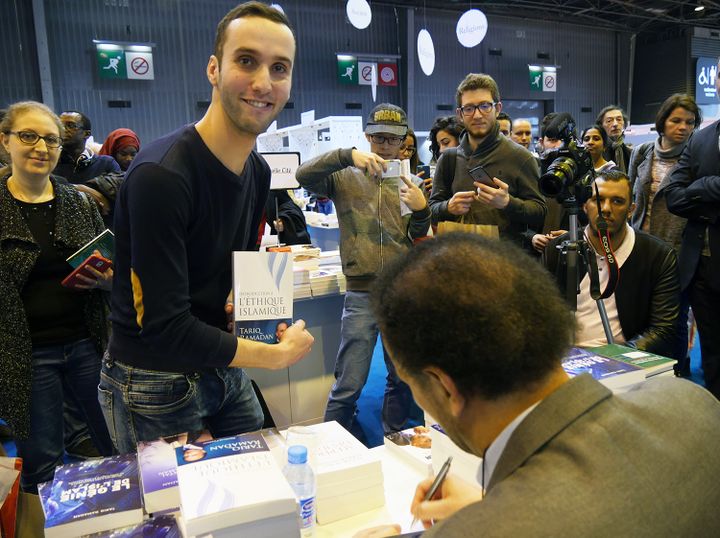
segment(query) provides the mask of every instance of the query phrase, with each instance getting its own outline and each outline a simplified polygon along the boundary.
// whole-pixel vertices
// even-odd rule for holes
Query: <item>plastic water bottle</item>
[[[315,498],[316,490],[315,477],[312,469],[307,460],[307,447],[300,445],[295,445],[288,448],[288,462],[282,471],[294,492],[299,503],[300,513],[300,528],[302,538],[312,537],[314,535],[315,515]]]

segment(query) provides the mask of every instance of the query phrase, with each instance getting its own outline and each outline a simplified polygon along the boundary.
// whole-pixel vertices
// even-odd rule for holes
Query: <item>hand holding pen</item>
[[[482,499],[482,492],[479,487],[475,487],[463,481],[452,476],[447,476],[452,458],[448,458],[435,478],[428,478],[418,485],[411,507],[411,511],[414,515],[413,526],[416,520],[421,520],[425,529],[432,527],[433,521],[446,519],[462,508]]]

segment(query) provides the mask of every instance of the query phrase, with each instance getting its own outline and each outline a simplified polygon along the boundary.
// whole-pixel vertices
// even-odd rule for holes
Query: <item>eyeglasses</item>
[[[405,137],[398,137],[378,135],[369,135],[373,143],[380,145],[386,142],[392,146],[399,146],[405,139]]]
[[[410,153],[415,153],[416,149],[416,147],[414,146],[401,146],[401,151],[406,151]]]
[[[492,110],[493,110],[498,103],[494,102],[483,102],[477,105],[471,104],[465,105],[456,109],[460,112],[467,117],[471,117],[475,115],[476,110],[480,110],[484,114],[488,114]]]
[[[48,148],[58,148],[61,146],[62,140],[59,136],[51,135],[42,136],[32,131],[22,131],[16,132],[10,131],[6,134],[15,134],[23,144],[33,146],[37,144],[39,140],[43,140]]]
[[[63,122],[63,125],[66,130],[70,130],[74,131],[78,130],[83,129],[83,125],[70,121],[67,121]]]

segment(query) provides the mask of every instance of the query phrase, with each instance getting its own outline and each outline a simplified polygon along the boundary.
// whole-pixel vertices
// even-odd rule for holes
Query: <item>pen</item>
[[[449,471],[452,460],[452,456],[449,456],[445,462],[436,476],[430,488],[424,497],[423,502],[431,500],[446,478]],[[418,519],[414,516],[410,527],[414,526]]]

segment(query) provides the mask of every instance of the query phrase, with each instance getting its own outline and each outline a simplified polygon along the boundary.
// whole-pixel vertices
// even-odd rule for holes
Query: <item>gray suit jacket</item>
[[[512,435],[489,482],[485,499],[461,510],[426,533],[425,537],[462,538],[478,536],[615,537],[720,536],[720,403],[707,391],[687,381],[674,378],[662,378],[648,381],[639,388],[624,395],[614,395],[587,374],[573,379],[544,400],[529,414]]]

